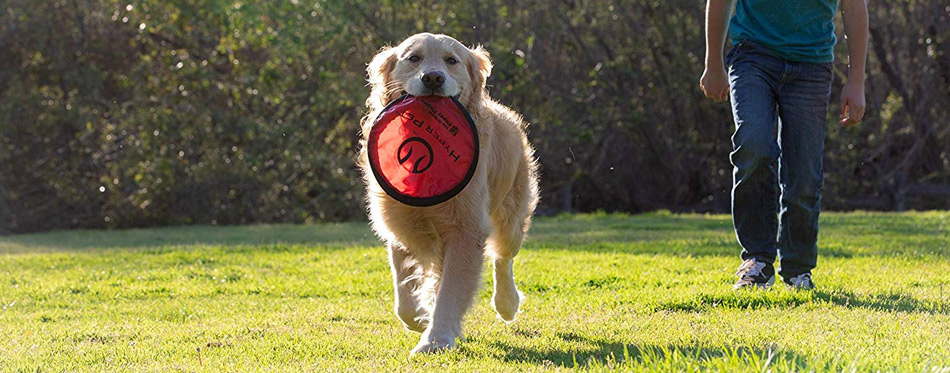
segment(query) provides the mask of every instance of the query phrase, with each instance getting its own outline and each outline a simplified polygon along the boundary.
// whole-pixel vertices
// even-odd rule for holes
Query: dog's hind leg
[[[414,293],[421,285],[422,281],[418,266],[404,248],[396,244],[390,243],[388,247],[390,254],[390,262],[393,275],[394,288],[395,312],[407,329],[418,332],[423,332],[427,325],[426,309],[420,305],[418,298]]]
[[[498,258],[494,260],[494,293],[492,299],[492,304],[498,315],[501,319],[507,322],[514,322],[520,303],[523,297],[516,287],[513,276],[513,259],[509,258]]]
[[[455,347],[457,338],[461,337],[461,324],[463,315],[471,305],[477,289],[479,285],[484,253],[484,244],[487,232],[481,234],[479,229],[472,229],[462,233],[454,234],[444,240],[445,246],[441,269],[441,276],[435,298],[435,305],[433,309],[429,326],[423,333],[417,346],[413,349],[412,353],[429,353]]]
[[[493,268],[494,291],[492,299],[492,305],[501,319],[507,322],[514,321],[523,297],[516,287],[513,274],[513,259],[519,252],[525,236],[530,226],[531,217],[538,200],[538,193],[533,162],[523,162],[519,167],[511,190],[493,206],[490,215],[492,233],[488,240],[488,252],[493,260]]]
[[[511,225],[510,223],[501,221],[493,221],[493,232],[488,241],[490,254],[493,260],[493,269],[494,291],[491,302],[499,317],[506,322],[514,321],[520,304],[523,297],[516,287],[513,274],[513,259],[518,252],[522,243],[524,235],[520,224]]]

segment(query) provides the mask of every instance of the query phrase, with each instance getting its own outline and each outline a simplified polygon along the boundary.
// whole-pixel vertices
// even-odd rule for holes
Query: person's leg
[[[779,104],[781,157],[780,162],[781,205],[779,238],[781,261],[780,275],[787,281],[791,278],[810,271],[815,267],[817,258],[817,246],[818,222],[823,175],[822,168],[823,143],[832,76],[832,64],[806,63],[794,63],[793,76],[788,77],[779,88],[778,98]]]
[[[776,137],[776,90],[782,71],[782,61],[757,47],[743,42],[729,54],[730,95],[736,128],[732,138],[733,150],[729,157],[734,167],[734,180],[732,194],[732,216],[737,237],[742,249],[742,260],[754,259],[768,263],[774,262],[777,250],[776,240],[778,223],[776,219],[778,206],[776,165],[779,154],[779,148]]]

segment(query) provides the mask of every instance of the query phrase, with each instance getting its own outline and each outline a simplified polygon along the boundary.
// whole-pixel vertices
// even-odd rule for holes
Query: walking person
[[[733,166],[732,214],[735,231],[742,250],[735,288],[768,288],[775,280],[775,261],[778,254],[781,258],[779,273],[786,284],[797,289],[814,289],[811,272],[816,267],[818,226],[821,195],[823,141],[833,73],[833,49],[836,43],[834,20],[839,0],[708,0],[706,12],[706,46],[705,69],[700,84],[705,95],[718,102],[730,99],[735,125],[730,160]],[[860,122],[865,110],[865,64],[867,53],[868,16],[866,0],[840,0],[849,57],[848,77],[841,94],[840,123],[846,127]],[[734,45],[724,60],[722,52],[727,29]]]

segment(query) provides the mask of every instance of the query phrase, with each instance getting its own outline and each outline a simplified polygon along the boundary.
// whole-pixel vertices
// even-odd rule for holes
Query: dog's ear
[[[367,68],[368,83],[371,87],[371,94],[366,103],[367,107],[384,106],[389,102],[386,85],[392,81],[392,74],[397,61],[397,57],[396,48],[386,46],[382,48],[374,57],[369,64]]]
[[[480,97],[485,87],[486,81],[490,74],[493,66],[491,62],[489,54],[480,44],[474,47],[469,49],[471,58],[467,65],[468,70],[473,86],[475,97]]]

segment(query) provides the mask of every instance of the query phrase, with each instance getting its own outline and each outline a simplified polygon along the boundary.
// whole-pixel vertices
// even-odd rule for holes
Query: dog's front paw
[[[441,352],[456,348],[456,336],[435,336],[423,335],[416,347],[411,352],[412,355],[421,354],[428,354]]]

